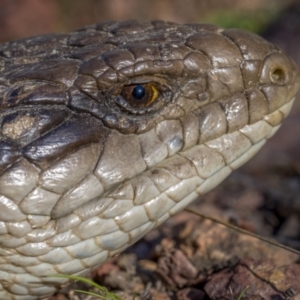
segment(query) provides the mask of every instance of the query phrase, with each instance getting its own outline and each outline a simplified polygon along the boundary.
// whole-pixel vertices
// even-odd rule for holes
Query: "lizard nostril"
[[[291,60],[287,57],[281,53],[275,53],[268,56],[264,61],[264,62],[260,77],[260,84],[269,84],[271,83],[275,85],[282,86],[288,85],[293,79],[293,73],[295,68],[294,68]]]
[[[270,80],[275,84],[284,84],[286,82],[287,76],[285,70],[279,67],[276,68],[270,72]]]

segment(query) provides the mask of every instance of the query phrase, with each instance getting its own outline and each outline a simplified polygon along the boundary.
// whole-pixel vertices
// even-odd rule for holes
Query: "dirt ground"
[[[115,258],[98,269],[91,275],[97,282],[120,294],[123,299],[141,299],[167,300],[236,299],[245,291],[242,299],[300,299],[300,257],[296,254],[233,230],[188,212],[184,211],[149,233],[143,239]],[[298,96],[291,114],[279,131],[266,145],[258,155],[243,167],[234,173],[218,187],[194,203],[192,207],[203,214],[214,217],[300,251],[300,98]],[[296,3],[291,6],[292,1],[242,1],[222,1],[222,5],[216,1],[191,1],[190,6],[182,5],[183,1],[140,1],[143,6],[136,1],[103,1],[100,8],[100,1],[86,1],[99,7],[96,14],[91,13],[91,7],[84,6],[81,1],[74,1],[74,7],[70,8],[67,1],[60,1],[64,4],[59,7],[56,1],[48,1],[30,0],[22,1],[0,0],[0,37],[1,41],[47,32],[71,29],[94,22],[107,19],[147,18],[165,19],[181,22],[198,22],[214,10],[231,8],[237,10],[252,10],[277,6],[285,10],[261,33],[269,40],[279,45],[300,65],[300,5]],[[93,297],[74,293],[74,288],[87,288],[81,284],[69,287],[49,300],[97,299]],[[40,26],[36,26],[37,15],[43,21]],[[59,20],[63,13],[66,17],[64,21]],[[199,13],[195,16],[196,8]]]

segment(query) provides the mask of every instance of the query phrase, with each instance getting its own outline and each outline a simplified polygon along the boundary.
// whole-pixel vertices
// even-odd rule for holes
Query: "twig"
[[[263,237],[256,234],[240,228],[240,227],[222,221],[210,216],[205,215],[200,213],[194,209],[190,208],[185,208],[185,210],[198,216],[212,221],[214,222],[222,225],[246,235],[251,236],[272,245],[276,246],[285,250],[296,254],[300,256],[300,251],[297,250],[289,247],[282,244]]]

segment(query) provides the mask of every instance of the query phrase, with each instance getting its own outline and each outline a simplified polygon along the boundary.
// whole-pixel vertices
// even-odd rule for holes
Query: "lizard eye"
[[[123,91],[122,89],[121,95],[124,99],[126,101],[133,107],[138,108],[144,108],[150,106],[158,97],[160,93],[159,92],[157,88],[151,83],[146,83],[144,84],[136,84],[124,86]]]

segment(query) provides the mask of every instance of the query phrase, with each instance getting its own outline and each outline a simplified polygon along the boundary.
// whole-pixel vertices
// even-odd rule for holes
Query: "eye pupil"
[[[145,95],[145,89],[142,85],[138,85],[133,89],[132,94],[132,96],[137,99],[139,100],[143,98]]]

